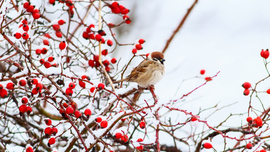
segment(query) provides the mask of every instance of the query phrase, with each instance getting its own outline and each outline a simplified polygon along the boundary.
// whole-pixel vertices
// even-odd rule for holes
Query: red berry
[[[33,96],[34,95],[38,94],[38,89],[36,88],[35,87],[32,91]]]
[[[52,124],[52,123],[51,119],[44,119],[45,122],[47,126],[53,125]]]
[[[246,120],[249,124],[250,123],[252,122],[252,117],[247,117]]]
[[[212,148],[212,144],[207,142],[203,144],[203,146],[205,149],[209,149]]]
[[[197,121],[199,117],[200,116],[193,116],[191,119],[191,121]]]
[[[121,139],[123,135],[121,134],[123,133],[117,132],[115,135],[116,140],[117,139]]]
[[[203,68],[201,71],[200,69],[200,74],[203,75],[205,74],[205,70]]]
[[[14,83],[13,82],[9,82],[8,84],[7,82],[6,88],[10,90],[13,90],[14,88]]]
[[[94,55],[93,58],[95,62],[99,62],[99,55]]]
[[[94,24],[90,24],[88,27],[88,28],[92,29],[90,28],[95,28],[95,25]]]
[[[90,90],[91,94],[92,93],[94,92],[96,88],[95,87],[91,87]]]
[[[26,10],[30,5],[30,3],[29,2],[25,2],[23,5],[23,6]]]
[[[129,18],[129,16],[128,15],[124,15],[123,18],[123,20],[125,20]]]
[[[125,14],[129,13],[130,10],[126,8],[122,10],[121,9],[121,14]]]
[[[32,12],[32,14],[37,13],[39,13],[39,9],[34,9]]]
[[[26,109],[26,111],[28,115],[32,112],[32,108],[29,106],[27,106]]]
[[[248,89],[252,86],[251,85],[249,82],[244,82],[242,85],[243,88]]]
[[[51,127],[47,127],[44,129],[44,133],[47,135],[51,135],[52,133],[52,128]]]
[[[0,90],[3,89],[3,85],[1,83],[0,86]]]
[[[128,137],[129,136],[126,135],[122,136],[121,140],[124,142],[127,142],[128,141]]]
[[[50,34],[47,33],[43,35],[46,36],[44,37],[51,38]]]
[[[66,90],[66,94],[70,96],[72,96],[73,92],[74,91],[70,88],[67,88]]]
[[[143,49],[142,45],[140,44],[136,44],[135,47],[138,51],[139,50]]]
[[[130,18],[127,18],[125,21],[126,24],[130,24],[131,22]]]
[[[107,24],[109,28],[113,28],[115,25],[113,23],[109,23]]]
[[[59,19],[61,20],[58,20],[58,24],[61,25],[65,24],[66,23],[63,19]]]
[[[116,1],[114,1],[110,6],[114,8],[119,6],[119,3]]]
[[[88,38],[89,38],[93,40],[95,40],[95,36],[94,33],[90,33],[89,35],[88,33]]]
[[[54,57],[53,56],[49,56],[51,57],[48,57],[48,61],[50,62],[54,61]]]
[[[103,90],[105,86],[103,83],[99,83],[98,86],[99,90]]]
[[[29,38],[29,34],[25,32],[25,33],[22,34],[22,38],[26,40]]]
[[[101,54],[102,52],[102,55],[106,56],[108,54],[108,50],[107,49],[103,49],[105,50],[102,50]]]
[[[211,81],[212,79],[212,78],[208,76],[206,77],[205,78],[206,81]]]
[[[37,90],[42,90],[43,88],[43,84],[42,83],[38,83],[36,86]]]
[[[105,68],[106,72],[110,72],[110,70],[111,70],[109,66],[105,66]]]
[[[103,63],[104,66],[108,66],[110,62],[108,60],[104,60]]]
[[[94,120],[99,123],[103,120],[102,119],[101,117],[98,117]]]
[[[141,146],[137,146],[136,149],[141,150],[143,150],[144,146],[143,148],[143,145],[139,145]]]
[[[44,64],[45,68],[50,68],[51,66],[52,65],[48,62],[45,62]]]
[[[48,142],[49,145],[53,145],[55,142],[56,141],[54,137],[51,137]]]
[[[54,30],[57,31],[61,30],[60,29],[60,28],[59,24],[54,24],[52,25]]]
[[[102,35],[100,36],[105,36],[106,34],[104,30],[98,30],[98,34]]]
[[[269,50],[267,48],[264,52],[263,48],[260,54],[262,55],[260,56],[266,59],[269,57]]]
[[[60,37],[61,39],[62,35],[61,31],[56,31],[55,34],[59,39]]]
[[[69,114],[70,115],[74,113],[74,109],[70,106],[66,108],[66,114]]]
[[[43,48],[41,51],[42,54],[45,54],[49,51],[45,48]]]
[[[132,51],[133,54],[136,54],[137,53],[137,49],[133,48]]]
[[[89,60],[88,63],[89,66],[93,68],[95,65],[95,64],[94,60]]]
[[[57,134],[58,130],[56,127],[53,127],[52,130],[52,134],[55,135]]]
[[[49,0],[49,3],[53,5],[55,5],[55,0]]]
[[[34,78],[34,80],[33,78],[31,82],[33,83],[31,84],[37,84],[38,83],[38,79]]]
[[[88,32],[84,31],[86,32],[82,32],[84,33],[82,35],[84,39],[89,39]]]
[[[40,55],[41,54],[41,50],[40,49],[36,49],[36,51],[35,51],[37,55]]]
[[[26,11],[29,12],[33,12],[35,7],[34,5],[29,5]]]
[[[87,108],[87,110],[86,108],[84,112],[85,116],[89,117],[91,114],[91,110]]]
[[[252,143],[248,143],[246,146],[247,149],[252,149],[253,146]]]
[[[38,13],[33,13],[32,15],[34,19],[39,19],[40,18],[40,14]]]
[[[261,152],[267,152],[267,151],[263,149],[261,150],[259,151]]]
[[[80,87],[85,88],[86,84],[85,82],[79,80],[79,83]]]
[[[261,127],[263,124],[261,117],[259,117],[259,116],[255,118],[253,122],[256,128],[257,127]]]
[[[63,42],[60,42],[59,47],[60,50],[64,50],[66,48],[66,44],[65,41],[61,41]]]
[[[19,107],[19,111],[22,113],[25,113],[26,111],[27,106],[24,104]]]
[[[250,90],[249,89],[245,89],[243,93],[245,96],[248,96],[250,92]]]
[[[112,58],[111,61],[112,64],[115,64],[117,62],[116,58]]]
[[[269,94],[270,94],[270,89],[267,89],[266,93]]]
[[[108,122],[105,120],[103,120],[103,122],[102,120],[100,124],[101,128],[106,128],[108,126]]]
[[[107,40],[107,44],[108,46],[112,46],[113,45],[113,41],[111,40]]]
[[[14,35],[14,36],[16,39],[20,39],[21,37],[21,33],[16,32]]]
[[[22,103],[24,104],[28,103],[28,98],[27,97],[23,97],[21,100]]]
[[[141,121],[139,125],[141,129],[144,129],[145,127],[145,122],[143,121]]]
[[[142,142],[144,140],[142,138],[138,138],[137,141],[138,142]]]
[[[76,110],[74,114],[76,118],[78,118],[82,116],[81,112],[77,110]]]
[[[81,78],[84,79],[90,80],[90,78],[88,76],[84,75],[82,75]]]
[[[96,41],[101,41],[102,40],[102,36],[100,34],[96,34],[95,37]]]
[[[26,84],[26,80],[22,79],[19,81],[19,85],[21,86],[25,86]]]
[[[0,96],[3,98],[7,97],[8,93],[7,95],[7,90],[5,89],[0,89]]]
[[[114,13],[117,14],[121,13],[120,9],[118,7],[114,7],[110,10]]]
[[[145,40],[144,39],[140,39],[137,41],[141,44],[145,43]]]
[[[74,89],[76,85],[72,82],[70,83],[69,84],[69,88]]]
[[[26,148],[26,152],[34,152],[33,148],[30,146]]]
[[[43,41],[44,46],[45,45],[49,45],[49,41],[46,39],[44,40]]]

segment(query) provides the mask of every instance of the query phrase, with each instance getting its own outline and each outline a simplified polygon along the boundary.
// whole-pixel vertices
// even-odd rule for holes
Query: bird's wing
[[[145,70],[146,72],[148,66],[149,66],[152,61],[153,63],[153,61],[146,59],[144,60],[136,67],[132,70],[130,75],[127,77],[127,81],[134,82],[134,80],[135,80],[142,74],[140,73],[145,73]]]

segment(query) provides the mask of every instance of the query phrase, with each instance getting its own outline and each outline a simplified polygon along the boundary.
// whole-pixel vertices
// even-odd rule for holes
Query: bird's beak
[[[160,61],[163,65],[163,62],[166,60],[164,59],[160,59]]]

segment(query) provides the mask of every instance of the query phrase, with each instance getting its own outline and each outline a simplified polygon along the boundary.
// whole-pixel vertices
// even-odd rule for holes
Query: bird
[[[138,66],[134,68],[128,76],[124,79],[122,79],[114,82],[116,83],[125,81],[130,82],[136,82],[140,87],[147,88],[153,86],[163,78],[165,71],[164,61],[165,63],[164,54],[161,52],[156,51],[150,53],[145,60],[142,61]]]

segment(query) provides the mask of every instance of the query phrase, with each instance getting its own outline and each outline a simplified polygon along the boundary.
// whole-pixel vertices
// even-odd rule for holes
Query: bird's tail
[[[126,78],[125,79],[117,80],[119,81],[114,81],[114,83],[117,83],[129,80]]]

